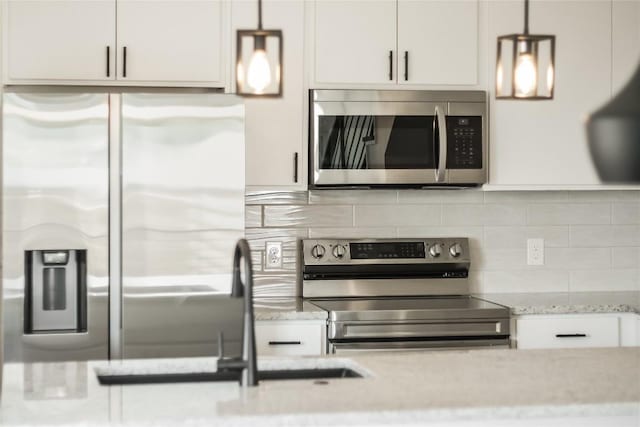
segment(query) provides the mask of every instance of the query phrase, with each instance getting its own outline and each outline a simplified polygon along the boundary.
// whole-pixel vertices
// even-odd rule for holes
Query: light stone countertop
[[[423,425],[427,423],[469,426],[468,421],[485,421],[489,425],[509,426],[572,425],[581,417],[596,417],[605,425],[637,425],[640,421],[640,348],[607,348],[603,349],[509,350],[471,350],[361,355],[347,359],[335,357],[287,359],[264,358],[259,361],[260,369],[336,366],[345,364],[363,373],[366,377],[329,380],[327,384],[315,384],[310,380],[280,381],[263,381],[258,387],[243,389],[234,382],[108,386],[99,386],[94,369],[108,369],[109,362],[78,362],[43,364],[5,364],[0,414],[0,426],[177,426],[270,426]],[[215,371],[216,358],[111,362],[124,372],[177,371]]]
[[[292,297],[262,297],[260,298],[254,298],[254,316],[256,320],[326,320],[328,317],[328,313],[314,305],[302,300],[302,298]]]
[[[543,314],[574,314],[597,313],[635,313],[640,314],[640,292],[635,291],[619,292],[581,292],[565,293],[561,292],[555,293],[513,293],[491,294],[474,294],[476,297],[511,308],[512,315]]]
[[[597,313],[621,313],[626,312],[640,314],[640,292],[634,291],[618,291],[616,292],[579,292],[567,293],[563,292],[551,293],[500,293],[472,294],[476,297],[511,308],[512,315],[539,314],[574,314]],[[264,297],[255,299],[255,320],[296,320],[327,319],[327,313],[315,306],[297,297],[272,298]]]

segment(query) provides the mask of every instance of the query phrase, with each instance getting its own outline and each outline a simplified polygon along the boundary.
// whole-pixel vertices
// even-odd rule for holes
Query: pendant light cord
[[[262,0],[258,0],[258,30],[262,30]]]
[[[524,3],[524,35],[528,35],[529,33],[529,0],[525,0]]]

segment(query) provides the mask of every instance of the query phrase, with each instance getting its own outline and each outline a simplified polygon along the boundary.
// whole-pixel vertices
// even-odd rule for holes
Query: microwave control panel
[[[482,149],[482,116],[447,116],[447,138],[448,142],[447,151],[447,169],[481,169],[483,156]]]

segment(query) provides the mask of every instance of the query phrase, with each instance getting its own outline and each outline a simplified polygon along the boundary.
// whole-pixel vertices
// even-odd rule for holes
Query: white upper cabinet
[[[410,85],[429,86],[458,85],[478,85],[479,17],[479,0],[315,0],[314,5],[313,36],[314,84],[319,87],[334,84],[353,87]]]
[[[142,81],[159,82],[196,82],[219,84],[223,83],[223,54],[227,53],[222,49],[223,35],[223,18],[221,1],[213,0],[161,0],[157,1],[117,0],[118,79],[126,80],[133,83]]]
[[[478,32],[478,0],[431,0],[427,1],[405,0],[398,0],[398,82],[402,84],[446,85],[474,85],[478,83],[478,51],[479,47]]]
[[[629,80],[633,73],[640,64],[640,0],[614,0],[612,9],[613,37],[613,58],[612,62],[613,66],[612,85],[613,93],[616,94]]]
[[[286,187],[301,189],[306,186],[304,154],[307,138],[304,128],[306,108],[304,86],[304,3],[299,0],[265,0],[263,4],[263,28],[268,29],[281,29],[283,33],[283,96],[279,98],[245,98],[246,186],[273,187],[281,188]],[[237,29],[251,29],[257,27],[257,2],[249,1],[234,1],[232,7],[232,27],[234,36]]]
[[[106,1],[80,1],[74,0],[60,1],[8,0],[3,2],[3,20],[4,72],[5,80],[22,80],[28,83],[40,80],[50,80],[60,84],[67,80],[82,80],[94,82],[115,80],[116,18],[116,5],[114,0]]]
[[[225,59],[227,54],[222,0],[72,0],[52,1],[6,0],[3,11],[5,58],[4,82],[11,84],[84,84],[179,86],[225,86]]]
[[[370,84],[382,84],[395,82],[397,58],[396,51],[396,0],[315,0],[315,31],[313,48],[315,52],[315,81],[321,83]]]
[[[535,0],[530,5],[530,32],[534,34],[556,34],[556,64],[555,97],[552,101],[515,101],[495,100],[494,85],[490,91],[491,104],[490,145],[490,184],[500,186],[533,186],[563,188],[599,185],[599,181],[589,153],[584,126],[586,116],[610,99],[612,78],[611,2],[607,0],[578,1],[566,0],[547,1]],[[496,41],[496,36],[523,31],[523,3],[514,1],[494,1],[489,3],[489,41]],[[495,43],[490,50],[490,58],[496,58]],[[490,76],[495,76],[495,62],[491,62]]]

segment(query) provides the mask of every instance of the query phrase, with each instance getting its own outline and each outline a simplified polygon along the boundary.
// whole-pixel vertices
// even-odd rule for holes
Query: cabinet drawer
[[[620,342],[619,320],[617,316],[568,316],[564,317],[525,318],[517,320],[516,328],[517,332],[517,348],[521,349],[544,348],[569,348],[592,347],[618,347]]]
[[[324,322],[269,321],[258,321],[256,324],[256,345],[259,356],[264,355],[295,356],[313,355],[315,356],[325,354],[324,345],[325,327]]]

